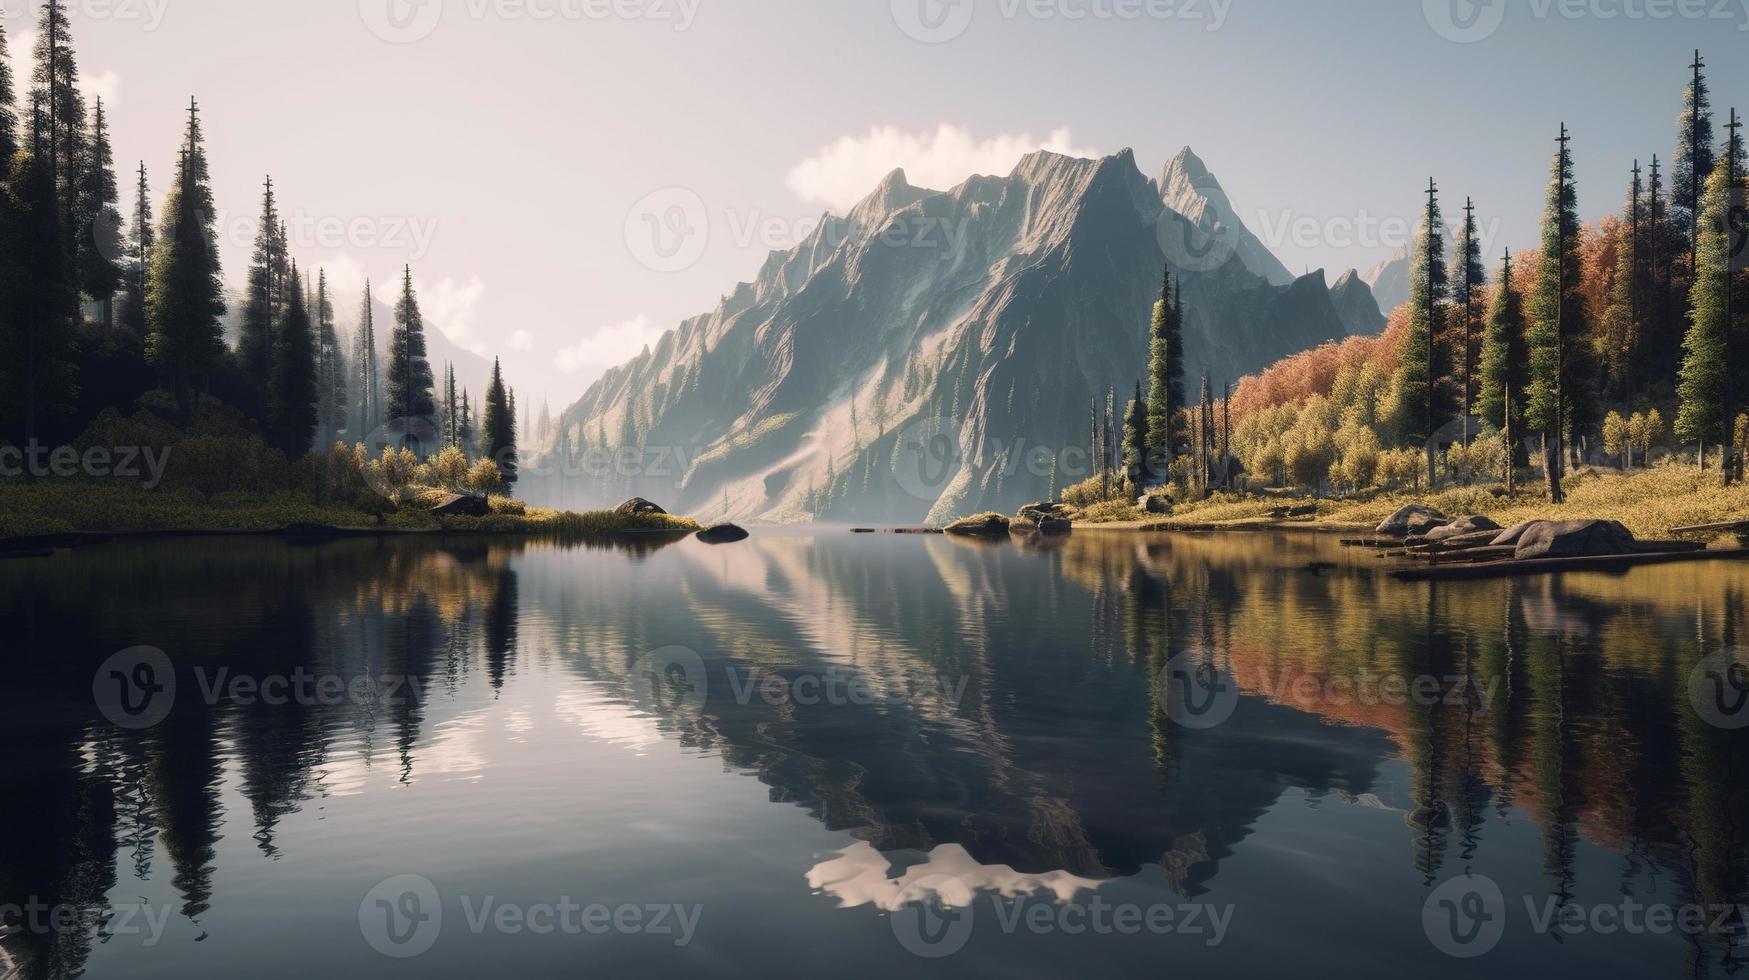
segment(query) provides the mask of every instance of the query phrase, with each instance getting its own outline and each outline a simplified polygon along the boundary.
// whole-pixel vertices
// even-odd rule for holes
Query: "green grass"
[[[1749,488],[1741,485],[1726,490],[1716,469],[1703,474],[1691,465],[1669,464],[1627,475],[1581,473],[1566,481],[1568,502],[1558,507],[1549,503],[1538,484],[1520,487],[1520,493],[1507,499],[1496,486],[1455,487],[1430,495],[1387,493],[1342,500],[1315,500],[1311,497],[1238,499],[1221,495],[1203,503],[1180,505],[1171,517],[1151,523],[1150,527],[1170,528],[1206,525],[1243,525],[1271,522],[1271,513],[1281,507],[1317,505],[1316,522],[1373,527],[1407,503],[1423,503],[1453,517],[1481,513],[1508,527],[1531,520],[1607,519],[1619,521],[1641,538],[1669,538],[1672,528],[1736,520],[1749,520]]]
[[[379,529],[399,531],[433,531],[442,529],[467,532],[578,535],[608,535],[635,532],[692,532],[701,527],[691,519],[660,515],[624,518],[609,511],[579,514],[534,508],[507,498],[492,498],[493,515],[478,518],[456,517],[440,519],[430,513],[430,495],[418,494],[381,520],[362,510],[341,506],[321,506],[295,494],[218,494],[208,501],[192,490],[164,488],[153,490],[116,482],[52,481],[0,481],[0,539],[75,533],[224,532],[276,532],[298,524],[322,525],[345,529]]]

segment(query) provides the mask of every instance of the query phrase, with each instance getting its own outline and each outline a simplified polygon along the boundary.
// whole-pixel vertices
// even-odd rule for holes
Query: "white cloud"
[[[432,285],[416,284],[420,308],[426,320],[455,344],[474,353],[485,356],[488,348],[475,333],[475,318],[485,287],[480,277],[474,276],[459,284],[454,278],[446,277]]]
[[[802,199],[823,204],[842,213],[866,197],[893,168],[903,167],[912,185],[946,191],[974,174],[1007,175],[1024,155],[1039,149],[1080,157],[1098,156],[1098,150],[1074,146],[1069,128],[1059,128],[1040,140],[1029,134],[1000,134],[980,140],[963,127],[943,124],[934,132],[906,133],[895,127],[875,127],[862,136],[844,136],[795,166],[788,175],[787,184]]]
[[[107,71],[93,75],[85,74],[80,76],[79,87],[88,105],[94,105],[97,98],[101,97],[107,112],[119,103],[120,75],[113,71]]]
[[[512,350],[523,351],[531,350],[534,345],[534,337],[530,332],[524,329],[519,329],[512,333],[509,339],[509,346]]]
[[[666,331],[653,325],[645,314],[621,323],[598,328],[579,341],[558,351],[555,362],[560,370],[567,374],[589,373],[598,374],[624,363],[641,353],[644,348],[658,342]]]

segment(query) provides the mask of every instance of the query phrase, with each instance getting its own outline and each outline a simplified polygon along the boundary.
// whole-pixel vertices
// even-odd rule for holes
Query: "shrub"
[[[467,480],[469,468],[466,456],[458,447],[450,446],[438,453],[430,463],[433,485],[452,490],[462,487]]]
[[[505,484],[502,472],[496,463],[489,459],[484,459],[475,464],[468,472],[466,480],[467,487],[481,493],[490,495],[504,492]]]

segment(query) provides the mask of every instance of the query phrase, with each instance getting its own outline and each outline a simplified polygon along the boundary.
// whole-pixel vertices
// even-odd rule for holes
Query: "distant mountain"
[[[1168,262],[1184,285],[1187,384],[1193,397],[1205,372],[1219,388],[1284,356],[1350,335],[1320,272],[1294,280],[1237,221],[1217,183],[1187,150],[1166,168],[1166,188],[1144,176],[1128,150],[1097,161],[1034,152],[1006,177],[978,176],[947,193],[915,188],[897,170],[846,217],[827,216],[810,239],[792,250],[772,254],[754,282],[739,285],[712,313],[686,321],[643,355],[606,373],[561,417],[561,430],[574,445],[594,451],[595,465],[561,479],[527,476],[520,490],[532,500],[584,507],[638,494],[688,514],[746,520],[910,522],[989,510],[1010,512],[1084,475],[1090,406],[1115,388],[1120,413],[1145,369],[1147,324]]]
[[[1351,336],[1375,336],[1383,331],[1387,323],[1387,317],[1382,311],[1371,290],[1356,271],[1351,269],[1344,273],[1331,289],[1331,299]]]
[[[1410,278],[1410,248],[1406,245],[1391,257],[1375,266],[1361,278],[1368,285],[1379,308],[1387,314],[1408,301]]]

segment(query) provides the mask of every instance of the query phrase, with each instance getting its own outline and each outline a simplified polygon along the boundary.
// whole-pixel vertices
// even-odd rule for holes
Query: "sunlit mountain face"
[[[757,973],[860,968],[943,974],[981,968],[1072,971],[1086,959],[1137,970],[1167,954],[1197,974],[1260,972],[1293,956],[1364,976],[1463,975],[1471,965],[1429,938],[1452,881],[1494,883],[1504,928],[1487,961],[1506,975],[1589,968],[1606,975],[1726,975],[1742,958],[1741,918],[1693,932],[1548,931],[1549,916],[1609,903],[1730,910],[1746,899],[1749,737],[1720,723],[1731,687],[1705,688],[1707,658],[1741,638],[1749,569],[1720,564],[1454,587],[1405,586],[1325,539],[1305,535],[1205,538],[1084,533],[1051,549],[803,532],[765,535],[739,549],[369,539],[303,547],[274,541],[99,545],[28,567],[0,565],[0,593],[22,651],[0,694],[8,751],[0,765],[0,900],[11,932],[0,941],[6,977],[213,975],[249,960],[256,975],[436,976],[600,970],[653,976],[732,962]],[[539,935],[476,925],[485,901],[673,908],[688,930]],[[445,921],[429,952],[403,960],[381,954],[362,928],[361,902],[381,883],[412,874],[437,889]],[[176,688],[169,709],[147,726],[92,695],[118,650],[160,649]],[[1114,908],[1172,911],[1181,930],[1073,933],[1059,926]],[[911,933],[920,908],[956,909],[970,932],[949,956],[933,932]],[[80,929],[31,930],[30,902],[64,910]]]

